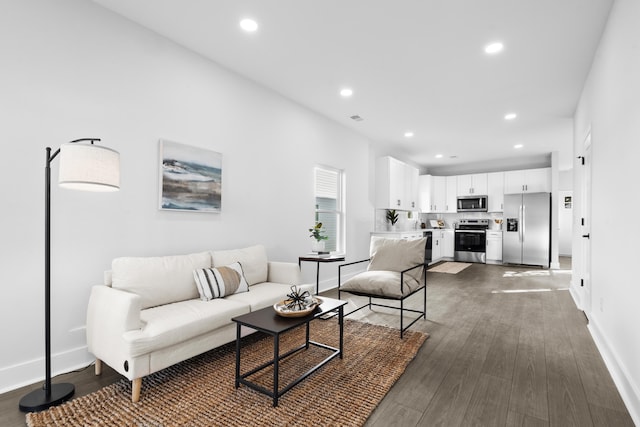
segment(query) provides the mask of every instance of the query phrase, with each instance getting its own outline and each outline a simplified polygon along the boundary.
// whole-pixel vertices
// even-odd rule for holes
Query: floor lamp
[[[50,233],[51,177],[50,163],[60,154],[59,185],[67,188],[92,191],[119,191],[119,153],[111,149],[93,144],[101,139],[93,138],[84,138],[75,140],[63,145],[51,155],[51,147],[46,147],[45,188],[45,364],[46,370],[45,383],[42,389],[37,389],[22,397],[19,403],[20,410],[24,412],[37,412],[59,404],[67,400],[74,394],[75,388],[73,384],[65,383],[51,384],[51,338],[50,301]]]

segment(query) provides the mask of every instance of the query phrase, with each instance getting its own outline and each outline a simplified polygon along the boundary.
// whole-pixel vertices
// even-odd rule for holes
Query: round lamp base
[[[73,384],[67,383],[61,383],[57,384],[51,384],[50,394],[45,391],[47,390],[41,389],[35,390],[24,396],[22,398],[19,403],[19,409],[23,412],[38,412],[60,404],[70,399],[69,398],[74,394],[75,388]]]

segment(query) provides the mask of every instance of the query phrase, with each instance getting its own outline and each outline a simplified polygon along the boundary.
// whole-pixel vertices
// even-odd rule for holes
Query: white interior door
[[[590,132],[585,139],[583,150],[582,183],[582,203],[581,210],[582,214],[581,225],[581,280],[582,308],[588,318],[592,308],[591,285],[591,185],[592,146],[591,136]]]

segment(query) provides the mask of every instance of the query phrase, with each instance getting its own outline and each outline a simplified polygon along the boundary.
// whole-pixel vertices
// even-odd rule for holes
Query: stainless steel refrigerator
[[[503,263],[538,265],[548,268],[550,263],[551,199],[550,193],[525,193],[505,195],[504,207],[503,244]]]

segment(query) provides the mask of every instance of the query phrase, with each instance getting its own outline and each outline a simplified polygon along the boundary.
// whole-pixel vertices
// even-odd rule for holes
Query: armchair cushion
[[[340,290],[350,292],[356,294],[375,295],[399,299],[409,294],[420,287],[420,282],[408,274],[404,273],[404,283],[401,290],[400,281],[401,273],[393,271],[367,271],[358,274],[346,281],[340,286]]]

